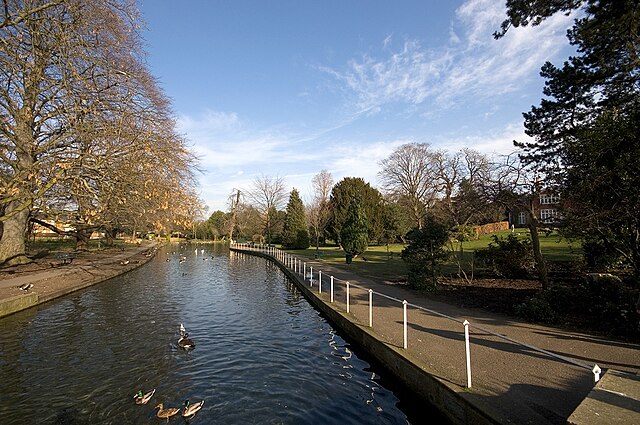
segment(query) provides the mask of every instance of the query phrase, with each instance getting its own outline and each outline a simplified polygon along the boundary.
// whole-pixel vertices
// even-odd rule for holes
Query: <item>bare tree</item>
[[[316,258],[319,254],[319,244],[321,236],[323,235],[331,217],[329,199],[334,183],[332,175],[326,170],[323,170],[312,178],[312,184],[314,192],[314,197],[310,204],[306,208],[307,221],[314,234],[316,249]]]
[[[540,195],[538,178],[532,170],[524,166],[517,154],[511,154],[502,157],[500,161],[494,163],[492,168],[491,177],[486,182],[484,189],[487,196],[508,210],[516,208],[527,213],[527,226],[530,232],[534,258],[539,279],[544,289],[548,287],[548,275],[546,263],[542,255],[538,230],[540,222],[534,209],[534,199]]]
[[[258,210],[262,218],[267,238],[267,243],[271,244],[271,234],[276,216],[278,211],[283,208],[287,199],[287,191],[285,190],[284,179],[277,176],[271,176],[259,175],[254,180],[251,189],[246,192],[251,204]]]
[[[0,26],[0,113],[4,125],[0,126],[0,263],[29,261],[25,256],[27,221],[61,219],[75,227],[75,234],[81,243],[90,231],[101,226],[137,225],[182,217],[197,201],[193,187],[193,156],[186,149],[185,141],[177,135],[168,102],[145,67],[136,21],[137,12],[128,0],[98,0],[91,2],[68,0],[46,3],[47,7],[28,8],[31,2],[3,1],[5,25]]]
[[[432,206],[437,196],[438,190],[438,165],[436,155],[426,143],[413,143],[403,145],[398,148],[387,158],[381,161],[382,170],[378,173],[381,179],[386,194],[399,203],[407,208],[416,228],[422,228],[422,222],[428,207]]]

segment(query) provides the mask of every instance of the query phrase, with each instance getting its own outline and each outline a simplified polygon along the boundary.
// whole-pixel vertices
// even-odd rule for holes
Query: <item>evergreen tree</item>
[[[358,197],[361,203],[364,213],[367,218],[367,231],[370,242],[377,242],[382,237],[383,225],[383,200],[382,196],[378,190],[372,187],[361,178],[346,177],[332,188],[329,204],[330,203],[331,216],[328,227],[329,236],[340,245],[342,245],[340,237],[342,228],[345,222],[348,210],[354,197]]]
[[[400,254],[407,267],[408,285],[414,288],[435,290],[436,286],[436,275],[440,264],[446,259],[448,255],[443,246],[449,241],[449,233],[448,228],[444,223],[440,222],[433,216],[427,216],[424,221],[424,225],[422,229],[415,229],[409,232],[407,236],[409,243]]]
[[[305,212],[303,203],[299,196],[298,191],[294,188],[291,192],[286,209],[286,213],[284,221],[284,227],[282,233],[282,244],[285,249],[305,249],[310,246],[308,230],[305,219]]]
[[[640,177],[637,165],[640,161],[640,58],[638,52],[640,41],[640,8],[637,0],[538,1],[532,2],[507,0],[508,18],[503,22],[501,32],[495,34],[498,39],[512,26],[536,25],[555,13],[583,9],[568,34],[570,43],[576,47],[578,53],[559,68],[550,63],[544,64],[541,74],[546,80],[543,101],[524,115],[526,133],[535,139],[530,143],[515,144],[524,149],[523,161],[542,173],[546,184],[552,186],[563,196],[565,229],[569,235],[582,238],[586,243],[587,252],[596,257],[593,261],[628,265],[636,279],[640,279]]]
[[[346,255],[348,264],[351,258],[363,253],[367,250],[369,240],[367,228],[367,219],[359,197],[354,197],[350,203],[347,212],[344,224],[342,227],[340,237],[341,245]]]

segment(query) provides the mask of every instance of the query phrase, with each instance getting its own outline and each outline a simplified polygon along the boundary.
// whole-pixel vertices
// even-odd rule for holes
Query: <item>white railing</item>
[[[470,328],[496,337],[573,365],[591,371],[595,382],[599,381],[601,372],[600,368],[596,363],[593,367],[579,362],[492,331],[477,325],[473,325],[467,320],[461,320],[437,311],[420,306],[373,290],[330,275],[329,298],[332,305],[335,300],[334,295],[335,283],[344,283],[346,312],[350,314],[351,298],[351,288],[357,288],[369,293],[368,303],[369,327],[373,328],[373,295],[381,296],[391,301],[399,303],[403,306],[403,348],[408,349],[408,316],[407,307],[411,307],[452,321],[462,326],[464,330],[465,352],[466,387],[472,388],[470,340],[469,333]],[[242,243],[235,243],[230,246],[238,250],[260,252],[271,257],[298,276],[302,276],[303,282],[309,281],[310,288],[316,283],[319,294],[322,294],[322,279],[324,275],[321,270],[316,270],[318,279],[314,281],[314,270],[311,265],[307,275],[307,263],[287,252],[272,246]]]

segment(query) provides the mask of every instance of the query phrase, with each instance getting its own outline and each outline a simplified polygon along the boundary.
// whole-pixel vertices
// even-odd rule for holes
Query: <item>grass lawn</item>
[[[389,245],[389,255],[386,246],[369,246],[366,252],[353,260],[352,264],[346,264],[344,251],[336,246],[320,247],[319,252],[319,260],[366,277],[388,280],[402,279],[406,277],[406,266],[399,255],[406,245],[400,244]],[[562,239],[556,232],[547,235],[541,232],[540,238],[543,255],[550,263],[570,262],[578,259],[582,253],[579,243],[570,244],[566,239]],[[474,250],[485,248],[493,241],[491,235],[484,235],[478,239],[461,243],[462,251],[459,243],[452,244],[448,249],[455,251],[460,259],[461,252],[461,265],[468,274],[471,270]],[[448,275],[458,273],[458,263],[454,259],[442,266],[442,273]],[[305,250],[291,250],[290,252],[310,259],[314,258],[316,253],[315,246]],[[529,233],[527,229],[516,229],[516,233],[521,239],[529,238]],[[511,232],[507,231],[493,233],[504,238]]]
[[[28,241],[27,246],[28,252],[35,253],[43,250],[47,250],[51,252],[69,252],[75,250],[75,239],[71,238],[36,238],[38,239]],[[87,250],[97,250],[106,248],[105,242],[97,239],[91,239],[88,243]],[[116,239],[115,238],[113,247],[129,246],[124,240]]]

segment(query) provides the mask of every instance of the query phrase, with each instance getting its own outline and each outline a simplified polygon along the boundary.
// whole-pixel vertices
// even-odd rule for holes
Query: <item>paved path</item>
[[[521,322],[516,319],[473,309],[466,309],[435,301],[408,288],[358,276],[316,260],[301,258],[306,264],[307,275],[313,266],[314,289],[318,290],[318,271],[322,271],[322,297],[329,302],[329,276],[334,276],[334,302],[342,311],[346,311],[346,281],[367,289],[356,288],[350,285],[350,314],[356,322],[369,326],[369,289],[373,289],[373,330],[382,340],[399,348],[403,348],[403,308],[401,303],[375,294],[382,293],[399,300],[406,300],[412,305],[439,312],[451,318],[447,318],[410,306],[408,310],[408,352],[414,362],[441,379],[464,388],[467,384],[463,320],[471,322],[470,331],[472,390],[466,395],[492,410],[507,423],[524,424],[563,424],[594,387],[594,376],[591,369],[596,363],[604,370],[609,368],[637,375],[640,371],[640,345],[608,340],[584,334],[568,332],[560,329]],[[640,424],[640,411],[630,412],[632,423]],[[567,358],[569,362],[547,355],[533,347]],[[603,423],[614,423],[603,417]],[[582,364],[587,368],[577,366],[571,362]],[[500,334],[507,338],[500,338],[492,334]],[[633,400],[637,406],[640,400]]]

